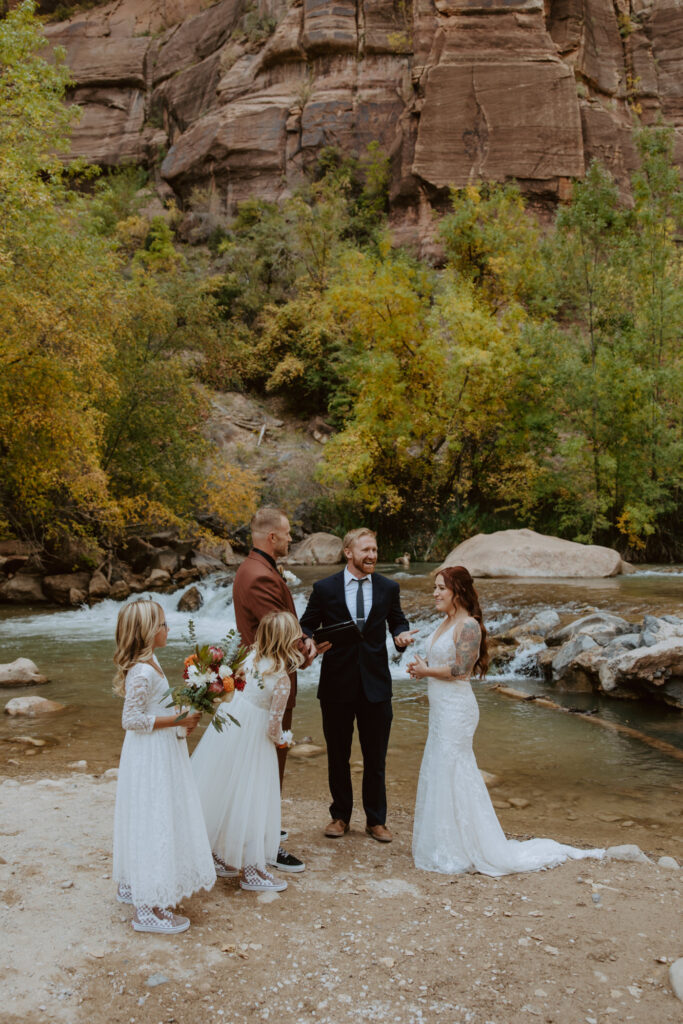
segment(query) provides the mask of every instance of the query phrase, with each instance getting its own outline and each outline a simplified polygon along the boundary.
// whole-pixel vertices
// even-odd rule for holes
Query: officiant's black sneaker
[[[270,865],[283,872],[298,873],[305,870],[305,864],[300,860],[288,852],[280,845],[276,860],[269,862]]]

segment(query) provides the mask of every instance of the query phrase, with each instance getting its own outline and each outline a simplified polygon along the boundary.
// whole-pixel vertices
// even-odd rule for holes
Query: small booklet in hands
[[[316,629],[313,633],[313,639],[317,646],[327,641],[333,645],[344,644],[349,644],[360,639],[361,634],[355,621],[351,619],[345,621]]]

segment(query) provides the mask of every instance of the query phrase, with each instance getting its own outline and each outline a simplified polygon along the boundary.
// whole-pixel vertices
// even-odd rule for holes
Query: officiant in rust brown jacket
[[[276,560],[287,555],[291,541],[290,526],[287,516],[278,508],[264,507],[256,512],[251,522],[252,549],[237,571],[233,586],[233,601],[237,628],[244,644],[252,645],[260,621],[267,612],[285,610],[297,615],[290,590],[278,569]],[[304,870],[305,864],[280,846],[275,867],[282,871],[297,872]],[[282,722],[283,731],[291,728],[293,710],[296,700],[297,680],[296,673],[291,673],[291,691]],[[315,646],[307,637],[301,643],[309,665],[317,653]],[[283,781],[287,752],[286,748],[277,750],[281,788]],[[280,836],[284,842],[288,836],[284,831]]]

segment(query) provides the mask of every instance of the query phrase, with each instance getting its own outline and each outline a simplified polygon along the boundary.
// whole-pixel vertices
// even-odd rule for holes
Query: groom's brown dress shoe
[[[349,824],[340,819],[333,819],[326,827],[324,831],[324,836],[331,838],[339,838],[349,831]]]
[[[377,841],[384,843],[390,843],[393,839],[393,834],[387,829],[385,825],[378,824],[373,826],[367,825],[365,830],[367,834]]]

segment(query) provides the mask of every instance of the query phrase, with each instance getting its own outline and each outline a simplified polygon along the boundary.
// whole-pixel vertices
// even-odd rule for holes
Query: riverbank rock
[[[90,575],[86,572],[76,572],[78,573],[59,574],[45,577],[43,581],[43,588],[48,597],[54,602],[61,605],[78,606],[84,603],[87,599],[90,580]]]
[[[171,575],[167,570],[158,568],[151,570],[145,581],[145,587],[152,589],[165,587],[171,583]]]
[[[633,844],[624,844],[607,848],[605,855],[607,859],[634,863],[652,864],[652,862],[638,846]]]
[[[112,600],[121,601],[125,600],[130,595],[131,591],[130,587],[126,581],[120,580],[113,584],[110,589],[109,596]]]
[[[43,590],[43,584],[42,577],[38,575],[20,572],[0,585],[0,602],[20,604],[45,603],[48,599]]]
[[[28,658],[18,658],[14,662],[0,665],[0,686],[6,687],[36,685],[48,684],[49,679],[40,673],[35,663]]]
[[[601,665],[599,674],[601,687],[605,692],[617,695],[641,696],[655,694],[660,699],[674,707],[683,709],[683,638],[672,637],[648,647],[639,647],[634,650],[623,653]]]
[[[202,539],[196,546],[195,549],[198,553],[209,556],[221,562],[223,567],[238,566],[243,560],[244,556],[237,554],[233,549],[230,543],[226,540],[219,542],[213,542]]]
[[[683,958],[679,958],[670,965],[669,972],[669,978],[672,989],[677,998],[683,1002]]]
[[[342,545],[342,540],[336,536],[328,533],[319,532],[310,535],[299,543],[293,546],[287,558],[283,560],[285,564],[294,565],[329,565],[341,563],[343,554]]]
[[[491,534],[479,534],[461,543],[448,556],[442,566],[464,565],[474,577],[509,578],[522,577],[555,578],[559,577],[576,578],[610,577],[629,570],[630,566],[622,560],[618,552],[596,545],[585,545],[540,534],[528,529],[499,531]]]
[[[302,742],[291,747],[288,753],[289,757],[304,759],[315,757],[326,752],[324,747],[315,744]]]
[[[88,589],[88,595],[91,600],[97,600],[107,598],[110,594],[111,588],[109,582],[102,572],[99,571],[94,573],[89,582]]]
[[[5,704],[5,713],[11,716],[25,716],[32,717],[43,714],[57,712],[65,709],[65,705],[39,696],[26,696],[13,698]]]

